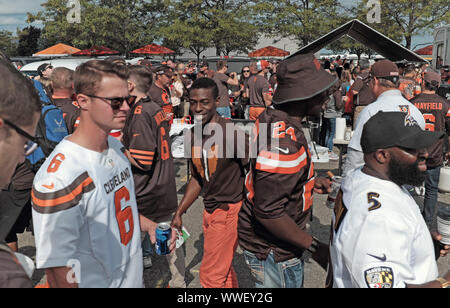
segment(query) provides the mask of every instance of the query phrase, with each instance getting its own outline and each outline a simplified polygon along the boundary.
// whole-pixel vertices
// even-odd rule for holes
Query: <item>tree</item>
[[[0,30],[0,51],[4,52],[8,57],[14,56],[15,55],[17,46],[16,45],[16,38],[14,37],[12,32],[4,30]]]
[[[31,56],[39,50],[38,46],[41,33],[41,29],[37,28],[33,26],[25,27],[21,31],[17,31],[19,40],[17,50],[17,55],[22,56]]]
[[[104,45],[128,55],[132,50],[150,43],[159,37],[159,26],[162,22],[169,0],[102,0],[98,1],[92,0],[80,0],[81,8],[81,23],[69,22],[67,17],[71,9],[65,0],[49,0],[42,4],[44,10],[34,14],[28,14],[28,22],[39,20],[44,23],[43,36],[48,46],[62,42],[81,48],[87,48],[96,45]]]
[[[258,35],[259,29],[252,17],[252,10],[254,2],[246,0],[204,0],[202,5],[203,9],[203,14],[210,23],[213,34],[213,44],[216,49],[216,55],[219,56],[222,54],[227,55],[234,51],[246,53],[255,47],[258,41]]]
[[[389,37],[395,40],[397,37],[399,42],[403,44],[406,48],[411,49],[412,38],[413,36],[427,33],[443,23],[450,23],[450,2],[447,0],[421,0],[417,1],[399,0],[381,1],[381,6],[382,10],[381,14],[382,24],[374,24],[378,30]],[[368,12],[369,8],[364,8],[369,0],[362,0],[361,4],[363,12]]]
[[[211,22],[203,15],[203,0],[188,0],[186,1],[174,1],[169,11],[170,11],[166,25],[161,28],[161,33],[165,41],[178,44],[182,47],[191,50],[196,56],[199,63],[201,53],[213,45],[212,44],[213,34],[211,30]]]
[[[337,0],[281,0],[277,1],[267,0],[261,0],[253,7],[259,26],[268,34],[275,37],[292,37],[298,42],[300,46],[305,46],[333,29],[342,23],[342,19],[339,15],[338,10],[341,6]]]

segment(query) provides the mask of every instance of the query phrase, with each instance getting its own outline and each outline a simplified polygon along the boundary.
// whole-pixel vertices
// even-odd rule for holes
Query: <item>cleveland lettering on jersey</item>
[[[127,168],[119,174],[110,179],[108,182],[103,185],[106,192],[108,194],[115,191],[116,186],[117,187],[126,181],[131,178],[131,171],[128,169],[130,168]]]

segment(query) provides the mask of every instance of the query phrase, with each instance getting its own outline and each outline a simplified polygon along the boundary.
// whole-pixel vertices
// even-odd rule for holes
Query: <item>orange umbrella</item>
[[[172,50],[163,46],[161,46],[153,43],[132,51],[132,53],[137,54],[159,55],[162,55],[173,54],[176,52]]]
[[[271,46],[268,46],[261,49],[260,49],[248,54],[248,56],[253,58],[262,57],[285,57],[290,55],[290,52]]]
[[[53,56],[70,55],[72,54],[80,51],[80,49],[67,45],[60,43],[56,45],[55,45],[37,53],[32,56]]]

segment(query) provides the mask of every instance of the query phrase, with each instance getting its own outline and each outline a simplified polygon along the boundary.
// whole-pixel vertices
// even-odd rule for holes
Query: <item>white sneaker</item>
[[[339,156],[333,152],[329,152],[329,160],[335,161],[339,160]]]
[[[147,269],[152,267],[152,261],[151,256],[144,256],[143,259],[143,263],[144,269]]]

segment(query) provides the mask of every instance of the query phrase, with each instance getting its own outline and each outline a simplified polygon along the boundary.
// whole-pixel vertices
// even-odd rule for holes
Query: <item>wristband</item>
[[[448,288],[450,285],[450,281],[445,280],[447,279],[441,278],[437,278],[436,280],[441,284],[441,288]]]

